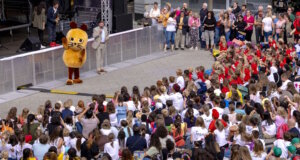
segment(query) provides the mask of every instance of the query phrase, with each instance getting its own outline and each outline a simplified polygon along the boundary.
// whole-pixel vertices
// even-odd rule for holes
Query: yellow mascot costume
[[[86,61],[86,57],[87,57],[86,53],[86,49],[88,38],[88,36],[86,32],[87,28],[87,26],[83,24],[80,28],[77,28],[77,24],[75,22],[71,22],[70,25],[71,29],[68,32],[66,37],[62,38],[62,40],[63,46],[65,50],[63,56],[63,60],[65,64],[68,68],[68,79],[66,83],[67,85],[71,85],[74,83],[82,83],[82,81],[80,78],[80,74],[79,69],[83,66]],[[73,78],[73,73],[74,75],[74,81]]]

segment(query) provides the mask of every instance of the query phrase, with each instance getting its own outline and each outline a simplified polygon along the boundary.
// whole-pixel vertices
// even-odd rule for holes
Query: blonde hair
[[[299,105],[300,103],[300,94],[294,94],[293,101]]]
[[[282,117],[285,118],[286,118],[287,114],[284,108],[282,107],[278,107],[277,110],[277,114]]]
[[[199,126],[203,128],[205,128],[205,124],[203,118],[199,116],[200,117],[197,117],[195,124],[195,126]]]
[[[177,69],[176,73],[178,77],[179,76],[182,76],[183,73],[181,69]]]

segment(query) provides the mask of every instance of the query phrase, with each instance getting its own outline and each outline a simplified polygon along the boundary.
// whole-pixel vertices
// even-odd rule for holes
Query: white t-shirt
[[[199,115],[199,111],[193,108],[193,113],[194,117],[198,117]],[[183,120],[185,117],[185,115],[188,109],[186,109],[182,111],[181,116]]]
[[[118,160],[119,158],[119,145],[118,141],[114,141],[113,143],[113,147],[111,144],[111,142],[105,144],[104,147],[104,153],[107,153],[111,156],[112,160]]]
[[[141,104],[139,101],[137,107],[135,105],[133,101],[129,101],[125,104],[127,104],[127,112],[129,110],[134,112],[136,110],[140,110],[141,106]]]
[[[219,119],[221,119],[223,114],[224,114],[224,109],[219,107],[214,107],[210,110],[215,109],[218,111],[219,115]]]
[[[235,144],[239,144],[241,146],[245,146],[247,143],[246,142],[242,140],[240,133],[239,135],[235,135],[234,138]]]
[[[183,97],[181,93],[177,92],[178,93],[174,93],[167,97],[168,100],[172,100],[173,104],[173,105],[178,112],[181,112],[183,109]]]
[[[260,156],[256,155],[252,150],[251,154],[250,152],[252,160],[265,160],[265,159],[267,155],[265,152],[261,153],[261,155]]]
[[[225,134],[225,130],[224,128],[221,132],[219,129],[215,129],[217,130],[214,130],[214,133],[216,137],[216,141],[219,145],[221,147],[227,144],[227,142]]]
[[[264,120],[261,125],[261,126],[265,128],[267,134],[271,136],[277,135],[276,134],[276,124],[274,122],[270,125],[269,126],[266,120]]]
[[[193,142],[203,140],[204,140],[205,136],[208,134],[208,130],[206,128],[198,127],[200,126],[195,126],[191,128],[192,143]]]
[[[177,31],[176,30],[176,20],[171,17],[169,17],[167,21],[167,24],[166,31],[173,32]]]
[[[22,147],[20,143],[16,146],[18,153],[17,151],[17,156],[19,160],[22,156],[23,158],[23,150],[27,148],[31,149],[32,151],[32,145],[27,143],[23,144],[23,145]]]
[[[288,152],[287,148],[291,143],[291,142],[283,140],[284,139],[278,139],[274,141],[274,146],[278,147],[282,150],[282,154],[281,154],[280,158],[287,158],[288,156]]]
[[[152,18],[155,17],[159,17],[160,15],[160,10],[158,7],[155,11],[154,8],[151,8],[149,16]]]
[[[80,157],[81,155],[80,151],[78,151],[76,146],[77,140],[77,138],[72,138],[74,139],[70,139],[69,142],[70,147],[75,148],[76,152],[76,155]],[[84,138],[81,138],[81,144],[84,143],[85,139],[84,141]]]
[[[283,82],[280,88],[282,90],[286,90],[287,89],[287,85],[290,81],[291,82],[288,78],[287,80]]]
[[[111,113],[110,115],[109,113],[110,122],[112,126],[117,126],[118,124],[117,113]]]
[[[273,21],[271,17],[265,17],[262,21],[264,24],[264,28],[262,29],[266,32],[271,32],[272,30],[272,25]]]
[[[184,89],[185,85],[185,82],[183,76],[179,76],[178,78],[177,76],[176,82],[180,87],[181,90]]]
[[[212,120],[212,114],[211,113],[213,112],[209,111],[210,113],[208,117],[206,114],[201,115],[202,119],[203,118],[206,128],[208,128]]]

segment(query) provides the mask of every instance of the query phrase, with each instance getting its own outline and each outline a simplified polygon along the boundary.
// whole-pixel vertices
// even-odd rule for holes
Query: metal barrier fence
[[[47,82],[67,78],[67,69],[62,61],[63,50],[62,45],[58,47],[52,48],[27,53],[6,58],[0,59],[0,94],[3,94],[15,91],[16,87],[31,83],[34,85],[38,85]],[[163,40],[162,28],[159,26],[153,26],[151,27],[141,28],[111,35],[107,47],[107,53],[105,59],[105,65],[109,65],[143,56],[149,55],[161,51],[161,43]],[[96,70],[96,58],[95,51],[90,47],[94,39],[89,39],[87,47],[87,60],[85,64],[81,69],[81,73],[93,70]]]

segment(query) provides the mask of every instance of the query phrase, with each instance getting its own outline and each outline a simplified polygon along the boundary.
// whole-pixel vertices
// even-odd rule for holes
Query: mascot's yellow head
[[[79,51],[85,49],[87,44],[88,38],[88,36],[86,32],[87,28],[87,26],[85,25],[83,25],[79,28],[77,28],[77,26],[75,22],[71,22],[70,26],[71,28],[68,32],[66,36],[68,48],[75,51]]]

